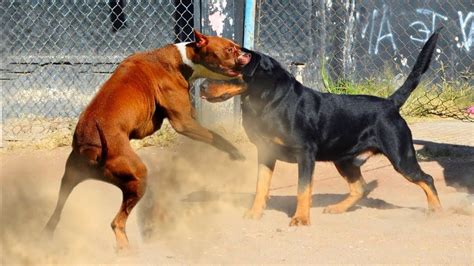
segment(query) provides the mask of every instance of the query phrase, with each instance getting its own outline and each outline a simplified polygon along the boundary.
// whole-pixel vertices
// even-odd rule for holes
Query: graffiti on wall
[[[418,8],[415,10],[416,14],[411,22],[406,26],[414,30],[416,33],[409,36],[411,41],[424,44],[435,29],[441,26],[446,22],[451,21],[456,27],[454,42],[458,48],[466,52],[470,53],[474,43],[474,12],[457,11],[457,17],[451,17],[435,10],[424,8]],[[369,13],[369,17],[362,28],[361,37],[368,40],[368,45],[367,49],[369,54],[378,54],[381,43],[385,43],[395,51],[398,49],[397,41],[394,35],[391,19],[395,19],[390,16],[390,7],[384,4],[382,10],[374,9]],[[356,20],[359,16],[359,13],[356,13]]]

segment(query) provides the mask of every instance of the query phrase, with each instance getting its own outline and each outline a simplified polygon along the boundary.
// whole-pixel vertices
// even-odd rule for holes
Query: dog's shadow
[[[471,194],[474,194],[474,147],[470,146],[449,144],[420,140],[413,140],[414,144],[422,145],[423,147],[417,151],[418,156],[421,161],[436,161],[443,169],[443,174],[446,185],[454,188],[459,191],[466,191]]]
[[[189,194],[183,199],[184,202],[199,203],[226,202],[236,206],[246,208],[250,207],[254,197],[254,194],[250,193],[238,193],[216,192],[201,190],[203,191],[196,191]],[[368,197],[371,191],[377,187],[377,181],[373,181],[367,184],[366,196],[360,200],[357,204],[348,210],[349,212],[354,211],[363,207],[379,209],[399,209],[401,208],[419,210],[423,210],[422,208],[406,207],[400,206],[384,201],[385,200]],[[273,195],[268,199],[266,209],[279,211],[285,213],[290,217],[294,214],[296,207],[296,196],[278,195]],[[312,196],[312,208],[325,207],[329,205],[335,204],[347,197],[347,194],[338,194],[327,193],[323,194],[316,194]]]

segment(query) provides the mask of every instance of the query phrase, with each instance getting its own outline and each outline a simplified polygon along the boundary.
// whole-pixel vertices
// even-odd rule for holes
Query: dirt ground
[[[444,213],[427,215],[425,195],[419,187],[410,183],[397,173],[383,156],[371,158],[363,167],[363,174],[372,189],[368,197],[347,213],[334,215],[322,213],[323,208],[344,198],[349,188],[331,163],[316,163],[313,203],[311,213],[312,225],[307,227],[287,227],[296,203],[297,165],[278,163],[273,179],[269,203],[262,219],[258,221],[242,219],[242,215],[253,199],[256,179],[256,152],[254,147],[247,143],[238,144],[248,159],[242,162],[231,162],[226,155],[200,143],[184,140],[181,144],[170,148],[147,147],[138,151],[149,168],[149,189],[145,198],[132,213],[127,226],[131,247],[129,252],[116,253],[114,236],[109,225],[121,202],[121,192],[111,185],[94,181],[87,181],[79,185],[68,200],[54,238],[50,240],[41,237],[41,230],[54,209],[64,164],[70,148],[59,148],[51,151],[11,152],[1,154],[2,216],[2,239],[1,258],[3,263],[38,264],[51,263],[66,264],[81,263],[167,264],[210,263],[285,263],[291,264],[366,263],[415,263],[470,264],[474,262],[473,247],[474,157],[429,157],[420,164],[423,169],[434,177],[444,209]]]

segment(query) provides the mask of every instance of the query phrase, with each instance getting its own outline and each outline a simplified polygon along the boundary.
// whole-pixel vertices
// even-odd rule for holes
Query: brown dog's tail
[[[422,74],[426,72],[430,64],[433,52],[434,52],[441,27],[434,32],[425,44],[422,49],[419,55],[411,72],[406,80],[403,85],[388,98],[399,108],[404,104],[410,95],[417,86],[419,84]]]
[[[101,153],[100,157],[97,162],[99,166],[104,166],[108,153],[108,148],[107,143],[104,132],[103,131],[99,124],[99,123],[96,119],[96,128],[97,128],[101,144]]]

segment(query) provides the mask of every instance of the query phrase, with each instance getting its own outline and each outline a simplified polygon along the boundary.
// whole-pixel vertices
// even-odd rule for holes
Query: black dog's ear
[[[246,77],[252,77],[255,73],[256,70],[260,64],[261,56],[257,53],[253,51],[243,48],[241,48],[241,50],[247,53],[249,53],[251,54],[251,58],[249,63],[245,65],[242,71],[243,76]]]

